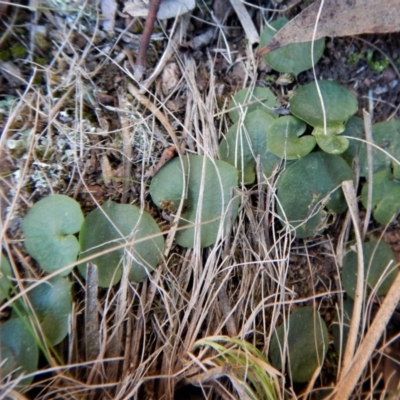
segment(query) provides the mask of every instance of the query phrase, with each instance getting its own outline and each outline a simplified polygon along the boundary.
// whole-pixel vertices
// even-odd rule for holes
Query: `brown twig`
[[[153,31],[155,22],[161,2],[161,0],[150,0],[149,6],[149,10],[140,42],[134,71],[134,76],[137,81],[141,81],[143,75],[145,71],[146,65],[146,61],[148,48],[150,41],[151,35]]]

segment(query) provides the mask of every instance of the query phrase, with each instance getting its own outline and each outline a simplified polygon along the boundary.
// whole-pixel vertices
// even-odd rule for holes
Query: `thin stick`
[[[247,10],[243,4],[240,0],[230,0],[231,3],[239,19],[246,34],[246,36],[250,44],[252,45],[259,42],[259,35],[252,20],[249,15]]]
[[[148,15],[146,20],[144,30],[142,34],[139,46],[136,62],[134,70],[134,76],[137,81],[141,81],[143,75],[145,71],[146,65],[146,60],[148,48],[150,41],[151,35],[153,31],[155,22],[161,2],[161,0],[150,0],[149,9]]]
[[[86,304],[85,311],[85,335],[86,361],[96,360],[99,354],[100,350],[99,322],[97,298],[98,286],[98,270],[96,265],[89,262],[87,265],[86,284],[86,293],[85,300]]]
[[[355,191],[352,180],[342,182],[343,191],[347,201],[353,222],[357,246],[357,256],[358,260],[357,279],[351,325],[349,331],[346,348],[345,350],[340,378],[341,379],[346,375],[351,364],[354,355],[361,319],[363,305],[364,283],[364,269],[363,248],[362,239],[359,226],[359,220],[357,200]]]

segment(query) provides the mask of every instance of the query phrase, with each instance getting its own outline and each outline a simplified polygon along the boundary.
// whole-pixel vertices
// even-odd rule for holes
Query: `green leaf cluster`
[[[80,260],[90,256],[99,269],[99,286],[107,287],[116,284],[121,278],[123,266],[129,268],[128,278],[132,281],[141,281],[161,262],[164,249],[164,240],[158,225],[148,213],[135,206],[118,204],[108,201],[100,208],[93,210],[85,219],[79,205],[75,200],[63,195],[53,195],[39,201],[29,210],[22,223],[26,249],[44,271],[58,274],[52,278],[30,282],[25,289],[25,295],[14,300],[12,295],[18,293],[12,282],[12,269],[6,257],[2,253],[0,267],[0,300],[9,299],[12,307],[12,317],[0,325],[0,345],[2,353],[2,363],[0,367],[0,376],[28,374],[36,371],[39,358],[39,350],[43,350],[47,358],[57,357],[56,352],[52,355],[47,352],[64,339],[68,332],[68,319],[72,309],[72,282],[66,277],[77,263],[78,254]],[[81,263],[78,268],[85,277],[86,265]],[[25,378],[21,383],[29,385],[31,378]],[[79,240],[75,236],[79,231]]]

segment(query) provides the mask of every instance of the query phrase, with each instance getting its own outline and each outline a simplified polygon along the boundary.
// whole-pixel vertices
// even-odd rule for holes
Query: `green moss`
[[[19,44],[15,45],[14,44],[11,48],[11,52],[14,58],[25,58],[27,54],[27,51],[25,47]]]
[[[43,66],[47,64],[50,60],[50,58],[48,57],[44,57],[36,56],[35,54],[34,58],[34,62],[38,64],[39,65]]]
[[[379,73],[384,71],[388,66],[389,65],[389,61],[387,57],[381,60],[374,60],[374,54],[373,50],[368,50],[366,55],[367,63],[371,70],[372,70]]]
[[[7,61],[11,59],[11,54],[9,50],[5,48],[0,50],[0,60],[3,61]]]
[[[353,65],[359,64],[358,63],[358,62],[365,58],[363,53],[352,53],[354,54],[350,54],[348,58],[348,62]]]

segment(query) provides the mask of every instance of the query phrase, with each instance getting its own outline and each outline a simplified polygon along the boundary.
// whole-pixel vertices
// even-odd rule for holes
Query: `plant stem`
[[[137,81],[141,81],[141,80],[146,68],[146,60],[148,48],[150,41],[151,35],[153,31],[155,22],[157,15],[161,2],[161,0],[150,0],[149,7],[149,12],[147,17],[142,35],[139,46],[134,72],[134,76]]]

